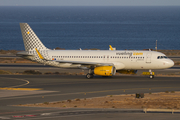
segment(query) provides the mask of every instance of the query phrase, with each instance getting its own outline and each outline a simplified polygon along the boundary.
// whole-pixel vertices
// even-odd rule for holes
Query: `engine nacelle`
[[[137,72],[137,70],[117,70],[118,73],[125,74],[136,74]]]
[[[116,68],[113,66],[100,66],[102,67],[98,67],[94,68],[94,74],[102,76],[110,76],[115,75],[116,71]]]

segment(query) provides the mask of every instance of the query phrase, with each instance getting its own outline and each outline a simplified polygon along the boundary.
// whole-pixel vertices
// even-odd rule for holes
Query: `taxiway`
[[[152,113],[147,114],[145,115],[142,110],[129,110],[107,109],[89,109],[67,108],[50,108],[28,107],[23,107],[13,106],[13,105],[33,103],[38,103],[58,101],[68,100],[68,99],[97,97],[109,95],[127,94],[144,93],[160,92],[171,91],[180,91],[180,79],[177,77],[158,77],[151,79],[145,76],[124,76],[102,77],[96,76],[92,79],[86,79],[85,76],[79,76],[71,75],[73,76],[55,75],[0,75],[0,88],[6,88],[4,87],[15,88],[27,88],[32,90],[0,90],[0,119],[16,119],[19,117],[26,119],[88,119],[110,119],[108,118],[118,119],[123,117],[127,119],[132,119],[133,117],[137,117],[137,119],[153,119]],[[177,119],[179,114],[171,115],[162,113],[157,115],[157,118],[162,118],[168,119],[172,118]],[[40,90],[33,90],[34,88],[38,88]]]

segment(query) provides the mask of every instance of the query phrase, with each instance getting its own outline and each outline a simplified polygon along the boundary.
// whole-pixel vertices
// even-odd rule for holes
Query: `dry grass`
[[[34,62],[23,58],[0,58],[0,63],[36,63],[38,62]]]
[[[42,73],[36,70],[26,70],[21,74],[37,74],[35,75],[39,74],[43,74]]]
[[[0,74],[12,74],[10,71],[0,70]]]
[[[0,53],[1,54],[15,54],[20,51],[14,50],[2,50],[1,48]]]

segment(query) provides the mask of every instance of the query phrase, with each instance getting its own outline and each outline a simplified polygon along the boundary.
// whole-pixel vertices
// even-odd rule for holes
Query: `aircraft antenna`
[[[155,48],[157,52],[157,39],[156,41],[156,47]]]

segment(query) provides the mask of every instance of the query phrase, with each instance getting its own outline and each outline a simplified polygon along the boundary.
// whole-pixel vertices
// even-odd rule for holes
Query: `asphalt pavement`
[[[48,102],[59,101],[78,98],[87,98],[104,96],[111,95],[128,94],[143,93],[147,93],[171,91],[180,91],[180,77],[158,77],[151,79],[145,76],[122,76],[104,77],[96,76],[92,79],[87,79],[82,74],[81,76],[71,75],[65,76],[67,75],[0,75],[0,88],[6,88],[4,87],[15,88],[27,88],[32,89],[37,88],[40,90],[0,90],[0,119],[64,119],[89,119],[101,119],[126,119],[128,120],[133,119],[139,119],[137,120],[146,119],[148,120],[153,119],[179,119],[179,113],[174,114],[168,113],[149,113],[145,114],[142,109],[138,110],[106,109],[90,109],[68,108],[52,108],[30,107],[22,107],[14,106],[12,105],[27,104],[41,103]]]

